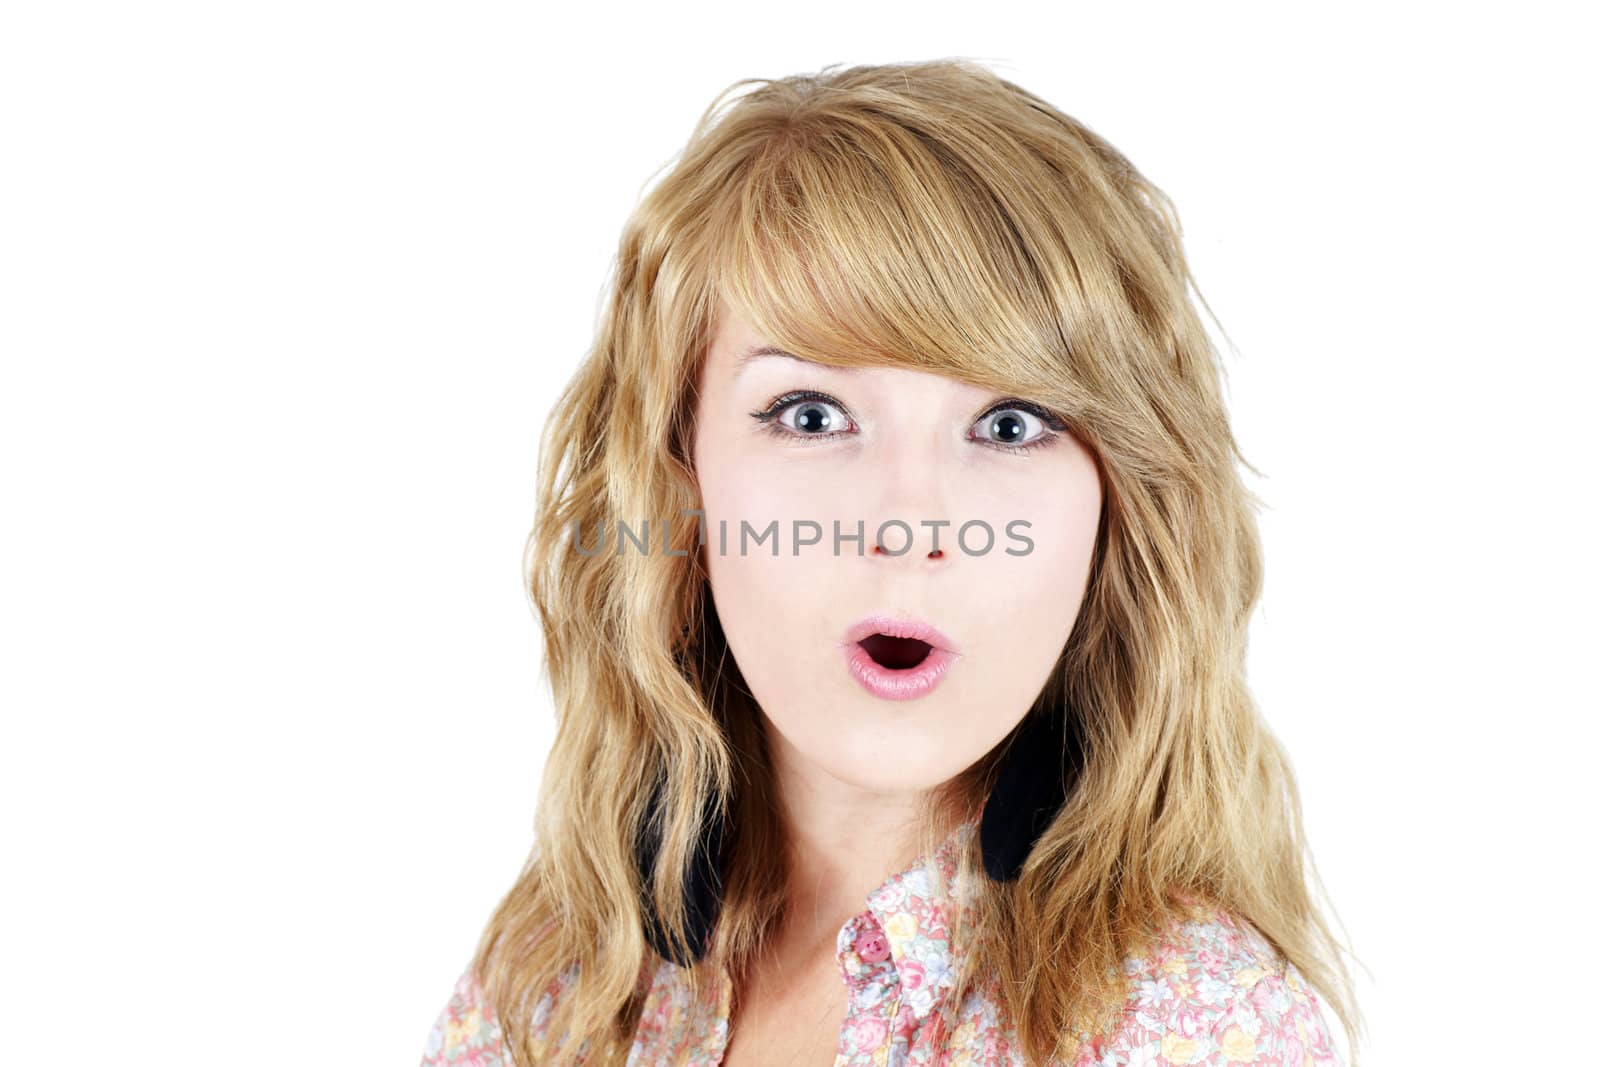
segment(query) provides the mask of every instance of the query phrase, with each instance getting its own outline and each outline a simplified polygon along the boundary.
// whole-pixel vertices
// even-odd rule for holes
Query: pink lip
[[[871,615],[857,622],[847,630],[841,645],[850,673],[865,690],[882,699],[909,700],[924,696],[938,685],[950,667],[960,656],[952,641],[935,627],[917,620],[887,615]],[[887,668],[877,663],[858,642],[875,633],[921,640],[932,646],[927,656],[916,667],[900,670]]]
[[[875,633],[882,633],[889,636],[922,640],[938,649],[960,655],[960,651],[944,633],[930,624],[911,618],[886,614],[872,614],[861,619],[847,629],[843,639],[843,644],[852,645]]]

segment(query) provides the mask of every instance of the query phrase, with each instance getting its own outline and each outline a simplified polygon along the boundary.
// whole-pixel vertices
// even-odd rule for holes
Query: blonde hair
[[[1304,837],[1297,786],[1285,751],[1260,716],[1244,680],[1247,627],[1263,578],[1254,508],[1220,390],[1220,361],[1187,294],[1192,282],[1172,203],[1105,140],[1051,105],[968,59],[947,59],[734,82],[710,104],[677,160],[627,219],[595,344],[559,399],[542,438],[537,514],[524,562],[559,722],[540,786],[533,852],[486,928],[472,963],[519,1064],[624,1058],[655,960],[641,926],[647,892],[675,946],[688,947],[682,886],[708,811],[731,822],[721,911],[707,958],[685,971],[696,994],[713,965],[743,975],[783,910],[787,873],[758,716],[712,610],[694,521],[671,523],[671,551],[576,553],[565,535],[649,516],[675,519],[700,507],[691,457],[694,386],[722,298],[771,342],[819,363],[911,366],[1039,402],[1063,416],[1100,465],[1105,500],[1089,584],[1076,626],[1032,713],[1076,715],[1089,753],[1079,784],[1011,884],[981,878],[969,956],[953,996],[988,974],[1030,1063],[1069,1057],[1077,1040],[1112,1023],[1127,994],[1120,964],[1183,910],[1174,894],[1212,903],[1248,920],[1320,993],[1342,1021],[1353,1054],[1362,1028],[1346,963],[1309,885],[1322,886]],[[1006,742],[931,795],[922,827],[923,852],[984,801]],[[647,829],[660,835],[655,878],[641,886],[633,846]],[[563,975],[577,979],[553,1007],[540,996]],[[645,827],[652,789],[661,787],[659,823]],[[979,870],[974,834],[961,875]],[[554,1043],[543,1043],[529,1020],[536,1011]]]

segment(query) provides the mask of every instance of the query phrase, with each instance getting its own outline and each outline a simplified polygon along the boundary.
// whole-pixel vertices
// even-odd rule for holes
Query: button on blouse
[[[864,962],[875,963],[886,959],[890,956],[888,941],[880,929],[863,929],[856,937],[852,946]]]

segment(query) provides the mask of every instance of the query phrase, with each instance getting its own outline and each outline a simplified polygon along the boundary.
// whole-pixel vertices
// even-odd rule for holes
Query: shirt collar
[[[837,956],[840,972],[848,985],[870,980],[879,968],[891,965],[899,982],[901,1000],[918,1019],[928,1014],[953,986],[961,960],[960,932],[969,918],[973,887],[955,884],[961,856],[979,826],[978,816],[958,825],[929,855],[920,856],[867,895],[866,908],[844,924],[838,935]],[[859,948],[865,941],[870,958],[873,936],[880,935],[887,941],[888,959],[876,963],[865,961]]]

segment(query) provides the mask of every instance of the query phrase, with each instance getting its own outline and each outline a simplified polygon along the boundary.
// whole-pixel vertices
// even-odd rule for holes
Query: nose
[[[957,549],[955,516],[951,514],[950,481],[946,455],[941,451],[942,441],[935,432],[931,441],[909,431],[889,436],[880,447],[880,480],[873,485],[874,497],[868,513],[877,517],[866,524],[867,555],[890,566],[930,569],[946,567]]]

